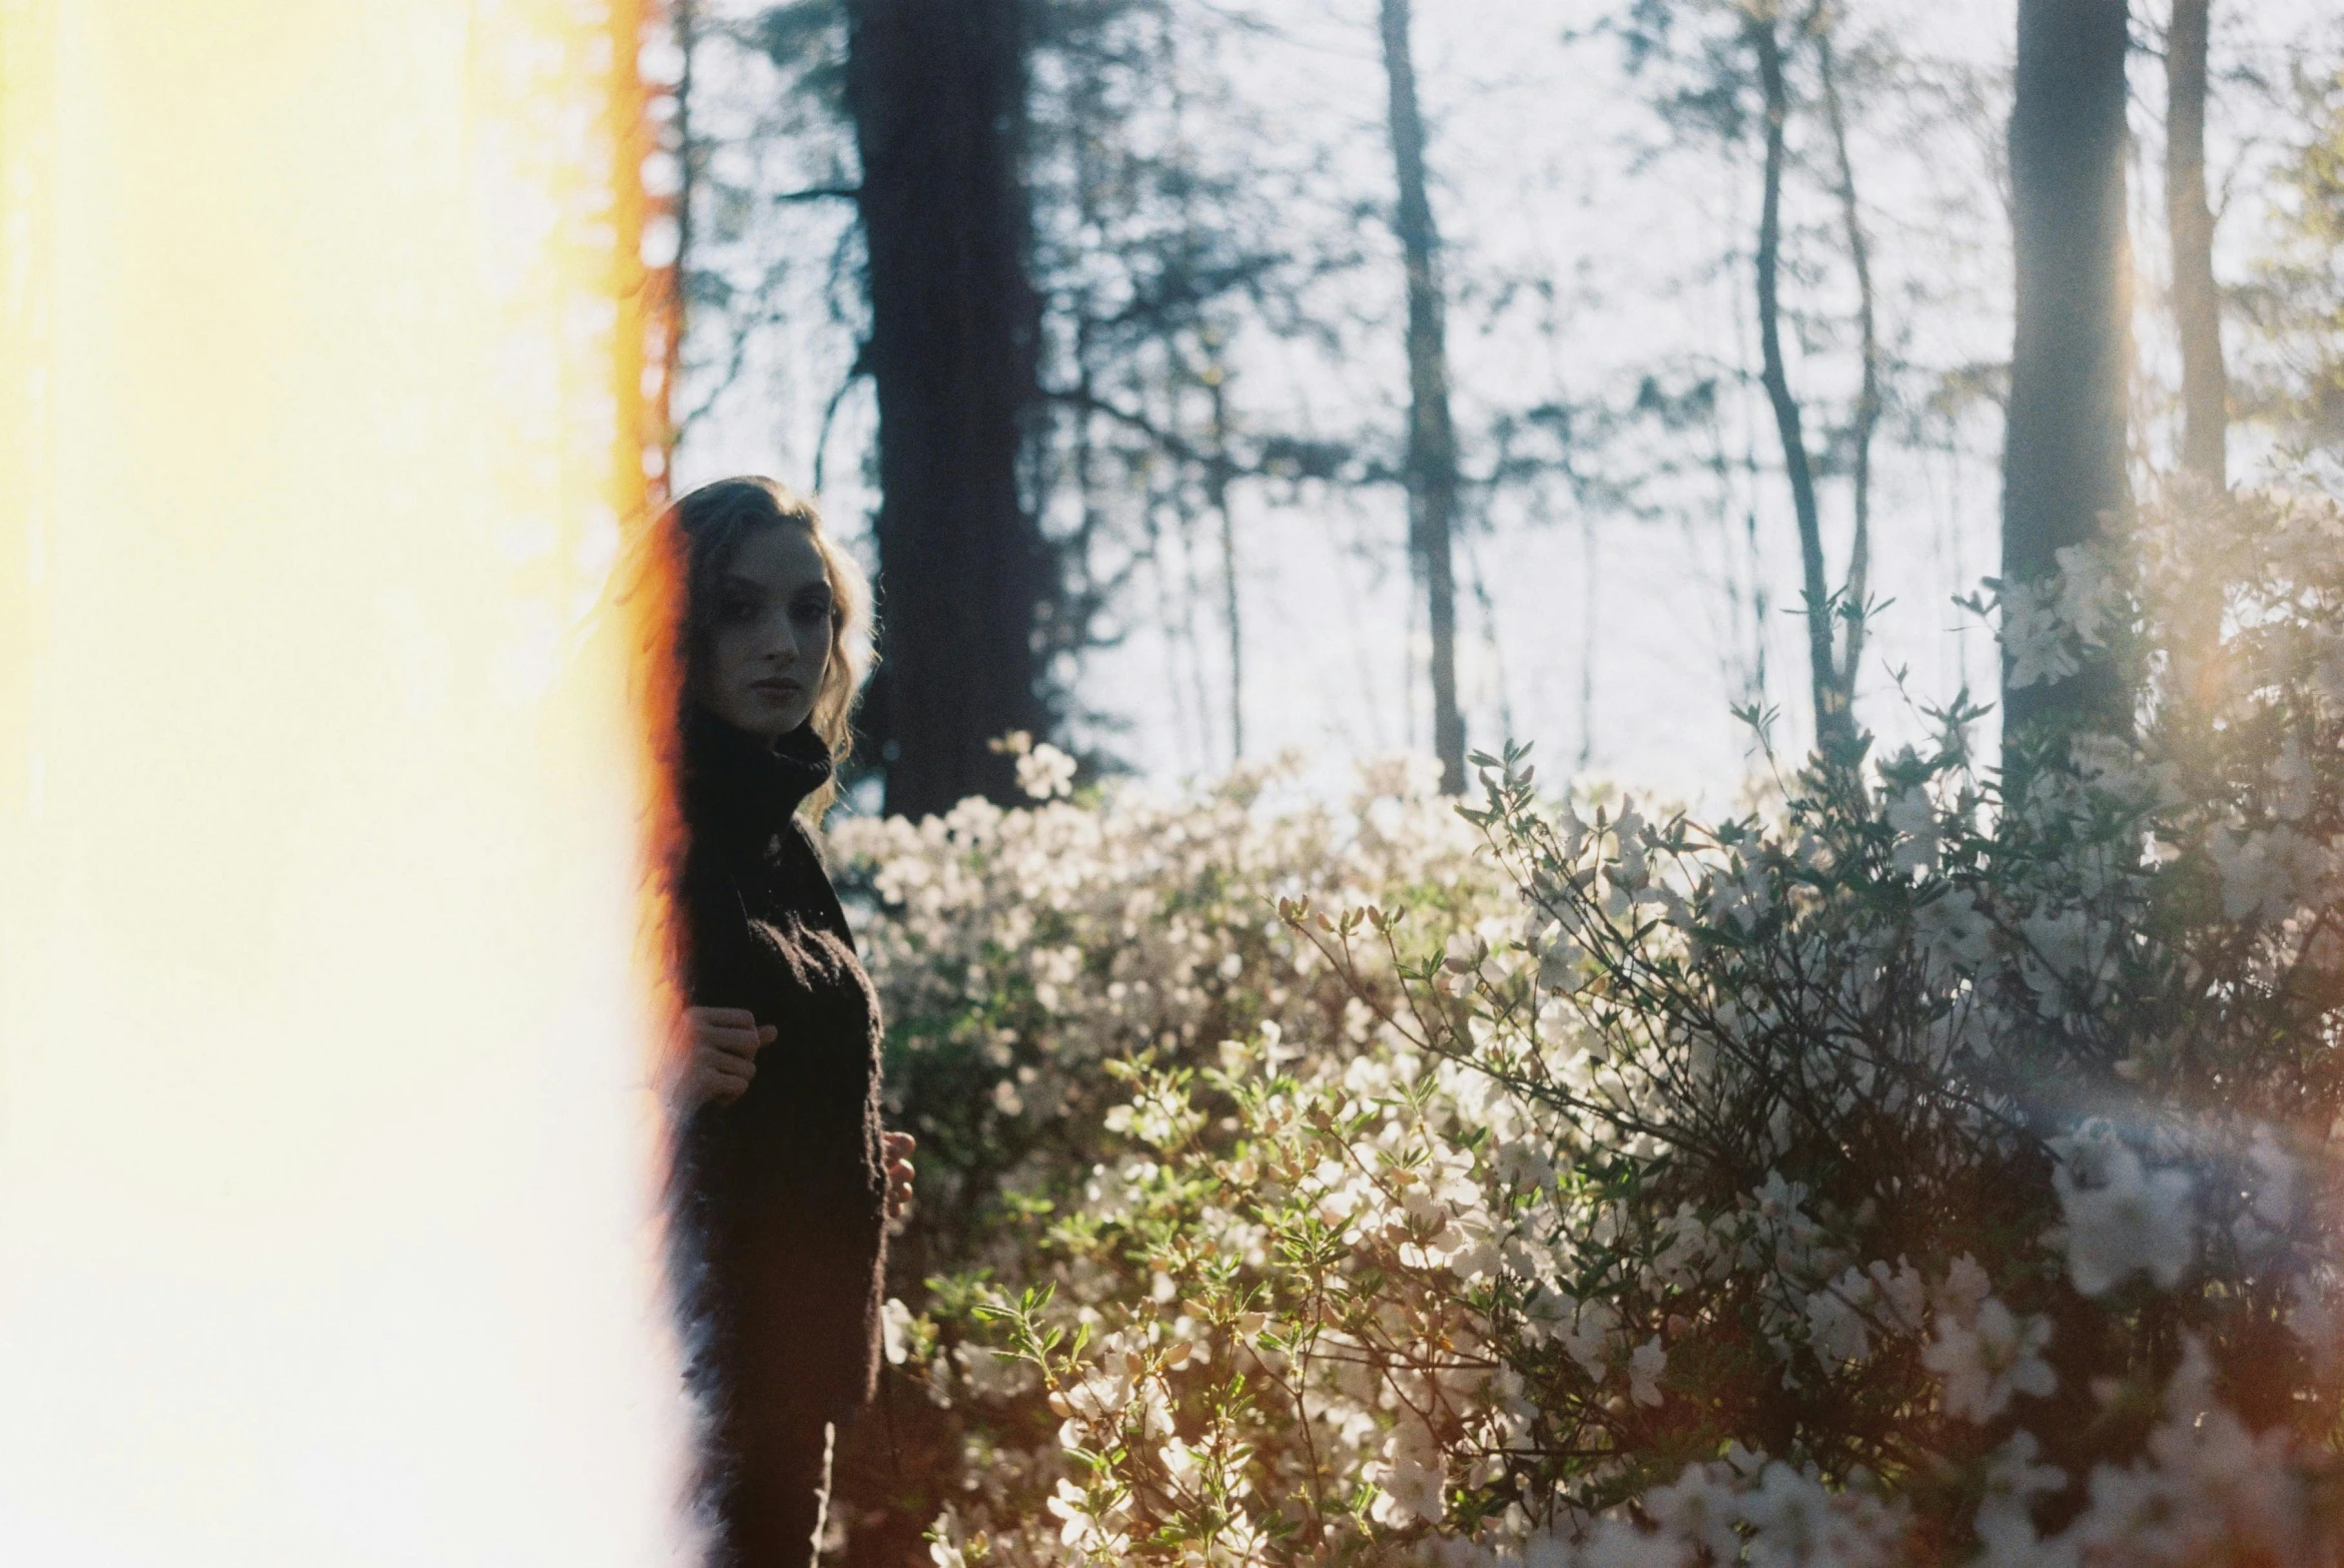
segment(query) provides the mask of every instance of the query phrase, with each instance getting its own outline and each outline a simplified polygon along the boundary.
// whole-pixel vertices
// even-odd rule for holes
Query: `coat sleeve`
[[[869,983],[845,942],[824,930],[760,928],[793,981],[776,1005],[777,1039],[762,1051],[750,1091],[734,1108],[743,1121],[743,1271],[756,1275],[755,1295],[772,1330],[795,1346],[796,1379],[820,1394],[828,1419],[843,1419],[870,1398],[877,1376],[884,1266],[885,1176],[880,1148],[879,1031]]]

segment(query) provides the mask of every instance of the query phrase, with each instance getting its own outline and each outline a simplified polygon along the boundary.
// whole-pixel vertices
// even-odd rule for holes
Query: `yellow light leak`
[[[641,610],[599,610],[612,564],[657,497],[666,280],[644,267],[647,0],[0,1],[0,1562],[31,1565],[641,1565],[689,1558],[675,1518],[687,1419],[656,1283],[658,1115],[645,1085],[661,981],[640,938],[648,771],[629,689]]]

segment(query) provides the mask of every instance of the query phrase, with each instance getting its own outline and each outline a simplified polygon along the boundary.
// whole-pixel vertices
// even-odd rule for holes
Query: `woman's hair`
[[[839,793],[836,773],[852,752],[852,715],[871,664],[870,595],[867,578],[855,560],[828,535],[816,506],[773,479],[751,475],[713,481],[693,489],[675,502],[671,511],[685,551],[684,690],[691,693],[710,646],[718,584],[741,543],[756,528],[786,525],[806,530],[824,563],[832,600],[829,655],[813,706],[810,724],[829,749],[835,776],[809,796],[802,809],[817,823]]]

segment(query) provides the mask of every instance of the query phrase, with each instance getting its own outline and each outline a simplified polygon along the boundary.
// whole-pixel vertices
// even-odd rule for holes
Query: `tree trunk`
[[[2011,383],[2005,442],[2001,575],[2006,584],[2033,582],[2057,571],[2056,551],[2098,535],[2104,516],[2120,521],[2130,505],[2125,468],[2128,338],[2125,294],[2126,0],[2019,0],[2015,101],[2009,132],[2016,294]],[[2065,680],[2012,688],[2004,657],[2003,720],[2006,739],[2036,727],[2121,726],[2122,699],[2113,665],[2099,659]]]
[[[2181,348],[2184,420],[2182,465],[2219,489],[2226,487],[2226,382],[2220,326],[2220,299],[2212,267],[2213,218],[2208,204],[2204,162],[2209,0],[2174,0],[2166,59],[2168,98],[2165,178],[2175,313]]]
[[[878,394],[881,503],[878,518],[880,661],[867,727],[886,777],[886,810],[916,817],[944,811],[969,794],[1016,801],[1014,761],[987,744],[1010,730],[1047,731],[1037,620],[1053,595],[1054,563],[1024,496],[1020,469],[1040,400],[1037,364],[1039,305],[1026,273],[1030,222],[1019,167],[1025,108],[1025,42],[1022,0],[848,0],[849,50],[846,87],[863,169],[858,201],[866,240],[872,325],[866,360]]]
[[[1804,442],[1802,409],[1789,385],[1781,340],[1780,279],[1781,208],[1789,102],[1777,17],[1770,11],[1751,17],[1748,33],[1757,55],[1765,107],[1765,145],[1761,221],[1756,258],[1756,283],[1762,359],[1762,381],[1772,406],[1792,495],[1799,536],[1818,750],[1831,754],[1845,749],[1854,739],[1853,713],[1839,677],[1834,638],[1835,601],[1828,584],[1812,461]]]
[[[1212,443],[1208,455],[1206,474],[1207,498],[1217,520],[1225,600],[1223,606],[1229,666],[1229,713],[1232,765],[1244,756],[1242,630],[1236,546],[1229,492],[1234,467],[1228,447],[1227,371],[1216,358],[1209,362],[1204,374],[1210,401]]]
[[[1872,449],[1883,406],[1875,287],[1870,262],[1869,237],[1864,227],[1831,37],[1827,31],[1817,37],[1818,59],[1828,122],[1834,145],[1845,238],[1858,288],[1861,383],[1852,431],[1853,534],[1843,597],[1852,612],[1845,619],[1845,639],[1838,668],[1838,688],[1851,713],[1866,631],[1864,612],[1869,591],[1870,524],[1872,485]]]
[[[1452,540],[1458,482],[1456,446],[1449,405],[1444,314],[1438,270],[1438,241],[1426,189],[1424,131],[1417,98],[1409,36],[1410,0],[1381,0],[1380,13],[1383,56],[1389,89],[1388,128],[1395,159],[1398,193],[1394,223],[1406,266],[1411,412],[1407,452],[1411,552],[1425,590],[1429,632],[1434,744],[1445,793],[1460,794],[1464,787],[1464,729],[1457,697],[1455,663],[1456,619]]]

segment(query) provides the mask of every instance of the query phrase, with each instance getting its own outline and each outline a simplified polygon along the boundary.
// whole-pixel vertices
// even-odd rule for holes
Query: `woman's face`
[[[831,653],[833,599],[823,559],[808,530],[785,524],[755,527],[746,534],[716,582],[706,649],[694,696],[721,719],[748,733],[771,741],[794,730],[809,718]]]

